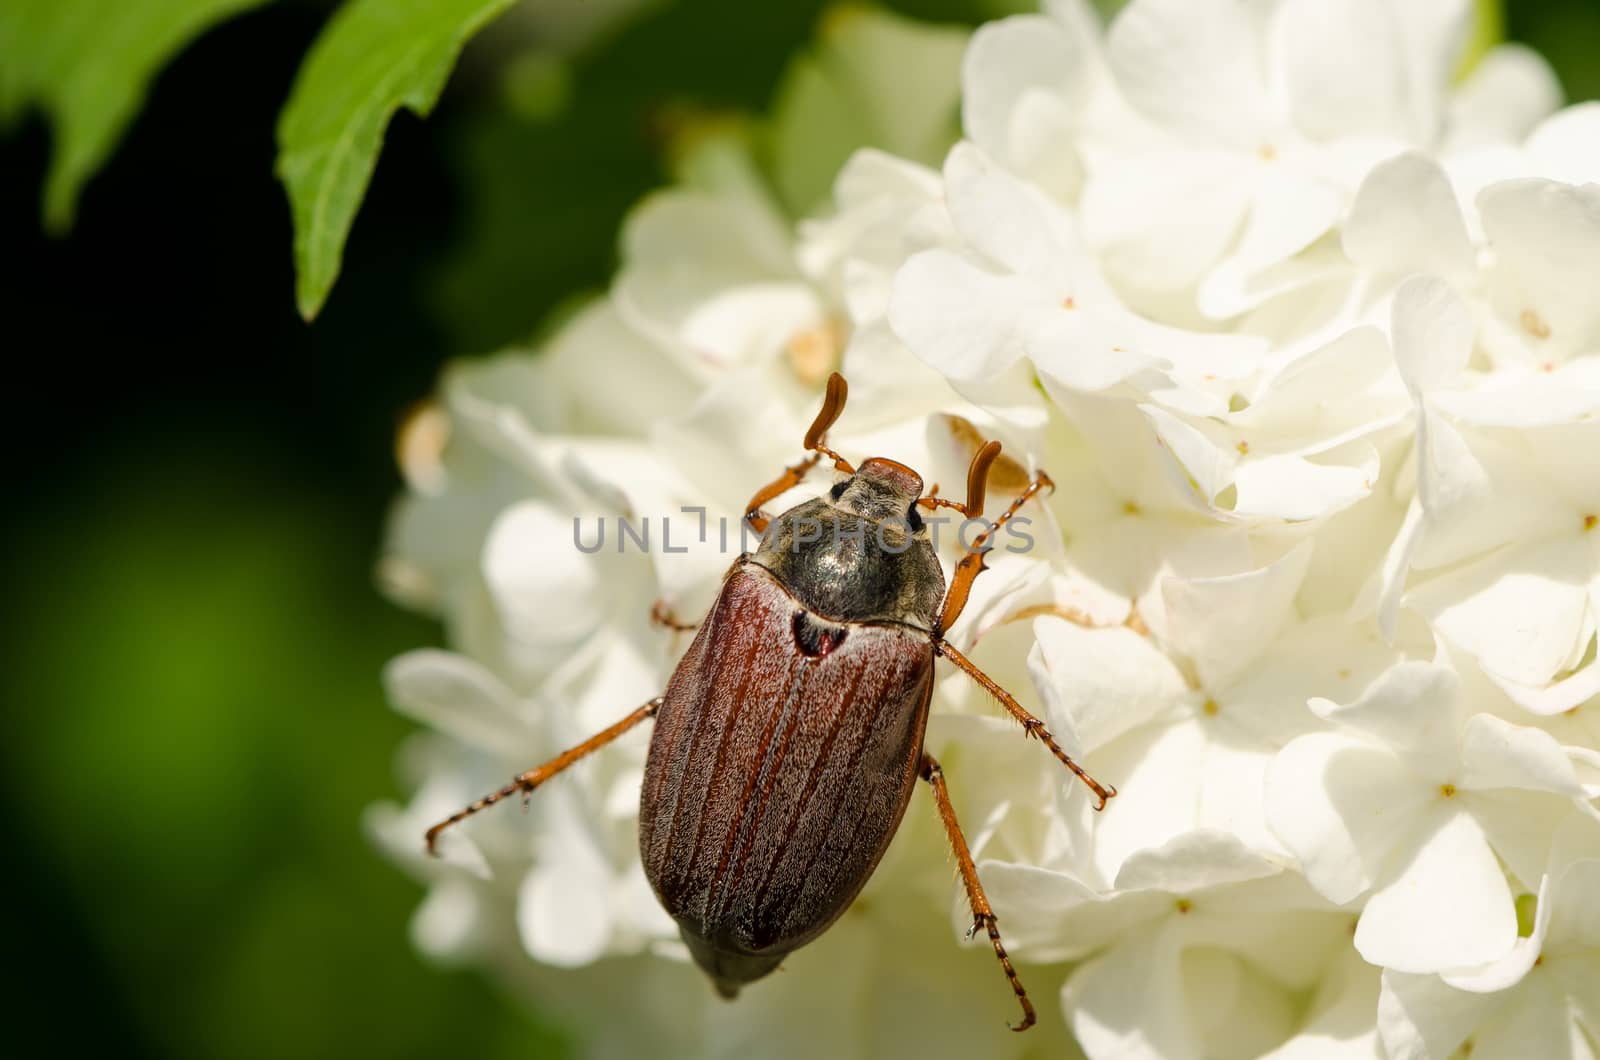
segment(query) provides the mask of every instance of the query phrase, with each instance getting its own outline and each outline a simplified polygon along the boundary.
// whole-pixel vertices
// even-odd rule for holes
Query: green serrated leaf
[[[773,177],[784,202],[794,214],[804,214],[826,200],[839,169],[857,148],[873,146],[916,161],[936,165],[959,134],[960,65],[969,33],[963,28],[922,23],[846,3],[830,10],[824,19],[819,46],[792,63],[779,90],[772,129]]]
[[[44,106],[54,124],[55,142],[44,194],[44,220],[48,229],[59,234],[70,228],[81,187],[108,158],[123,130],[136,114],[156,73],[192,39],[229,17],[262,4],[263,0],[9,0],[0,7],[0,120],[13,123],[29,105]]]
[[[288,193],[293,221],[298,307],[308,321],[319,311],[339,271],[344,243],[376,164],[385,128],[401,105],[425,117],[435,104],[462,47],[477,31],[510,6],[513,0],[349,0],[331,19],[304,62],[279,122],[277,172]]]

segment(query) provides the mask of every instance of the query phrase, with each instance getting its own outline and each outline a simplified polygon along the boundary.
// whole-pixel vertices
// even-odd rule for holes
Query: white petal
[[[1337,705],[1324,699],[1312,699],[1309,706],[1318,715],[1335,724],[1366,733],[1402,753],[1417,764],[1430,761],[1450,772],[1439,780],[1453,780],[1462,718],[1459,705],[1461,681],[1453,668],[1444,661],[1405,660],[1394,665],[1370,684],[1355,701]]]
[[[1072,296],[1085,302],[1103,293],[1099,287],[1075,291],[1079,273],[1094,271],[1073,216],[1034,188],[1001,169],[986,154],[970,143],[959,143],[949,153],[944,168],[946,199],[956,230],[980,255],[1014,273],[1034,279],[1041,284],[1063,288],[1053,294],[1056,299]]]
[[[1483,144],[1521,142],[1540,120],[1551,114],[1561,104],[1561,87],[1549,63],[1533,49],[1517,43],[1503,43],[1492,48],[1478,60],[1471,73],[1457,89],[1451,102],[1451,146],[1458,148]]]
[[[1191,286],[1222,256],[1237,237],[1251,200],[1252,188],[1243,171],[1249,163],[1232,152],[1184,149],[1117,158],[1090,174],[1081,205],[1088,237],[1109,272],[1123,287],[1161,291],[1180,290]]]
[[[1419,568],[1436,567],[1509,539],[1510,514],[1484,520],[1485,509],[1494,506],[1497,483],[1459,429],[1424,404],[1417,423],[1418,495],[1426,520],[1426,533],[1411,556],[1412,564]]]
[[[1020,15],[981,25],[972,38],[963,64],[962,123],[969,138],[997,158],[1012,160],[1012,130],[1017,108],[1023,97],[1032,92],[1048,92],[1070,106],[1083,106],[1087,91],[1085,66],[1089,44],[1074,34],[1070,26],[1046,16]]]
[[[1138,406],[1155,429],[1165,456],[1164,469],[1169,470],[1175,485],[1188,494],[1197,505],[1209,507],[1231,482],[1239,457],[1237,450],[1220,429],[1206,421],[1198,424],[1177,416],[1153,404]]]
[[[1411,411],[1411,404],[1401,387],[1394,385],[1398,380],[1387,337],[1377,328],[1369,325],[1348,330],[1335,339],[1287,362],[1260,384],[1246,408],[1229,414],[1226,419],[1249,438],[1266,439],[1268,452],[1308,456],[1320,455],[1396,422]]]
[[[1131,316],[1115,309],[1059,308],[1050,316],[1040,316],[1028,339],[1027,351],[1038,371],[1052,382],[1074,390],[1091,393],[1104,390],[1160,363],[1158,357],[1125,346],[1135,329]]]
[[[540,398],[557,406],[554,431],[578,434],[645,435],[656,421],[693,401],[696,391],[691,375],[660,347],[626,325],[613,302],[602,298],[570,320],[550,341],[537,363],[547,373],[536,382]],[[639,385],[623,388],[594,388],[587,384],[595,378],[629,378]],[[499,380],[482,388],[504,400],[506,392]]]
[[[1261,1060],[1383,1060],[1384,1055],[1378,1036],[1374,1018],[1379,992],[1379,974],[1348,949],[1336,962],[1311,1003],[1311,1013],[1300,1031],[1286,1043],[1264,1056]]]
[[[1569,519],[1576,514],[1577,522],[1565,522],[1566,527],[1582,525],[1595,550],[1596,565],[1600,567],[1600,537],[1587,522],[1587,515],[1600,515],[1600,461],[1592,460],[1592,454],[1600,449],[1600,418],[1580,413],[1580,422],[1556,423],[1543,430],[1528,433],[1521,439],[1531,460],[1524,460],[1539,470],[1542,482],[1527,491],[1535,498],[1547,493],[1549,501],[1564,502],[1567,510],[1561,514]],[[1577,386],[1585,386],[1600,394],[1600,356],[1571,363],[1568,371],[1554,373]],[[1541,515],[1554,515],[1559,509],[1548,503]],[[1575,370],[1586,365],[1596,370],[1585,374]]]
[[[1229,684],[1267,650],[1293,613],[1294,599],[1309,564],[1314,544],[1308,540],[1301,543],[1274,562],[1256,570],[1217,578],[1185,579],[1169,576],[1160,581],[1160,591],[1169,616],[1167,635],[1172,645],[1191,659],[1204,689],[1216,691]]]
[[[1463,789],[1483,790],[1498,788],[1516,788],[1581,798],[1584,794],[1567,754],[1550,734],[1532,727],[1515,725],[1494,715],[1478,714],[1468,719],[1464,731],[1462,749],[1463,770],[1460,785]]]
[[[1591,661],[1561,680],[1542,686],[1532,686],[1516,683],[1494,674],[1486,675],[1519,706],[1533,714],[1548,717],[1563,714],[1600,695],[1600,661]]]
[[[1222,831],[1202,830],[1177,836],[1159,847],[1136,853],[1124,863],[1115,883],[1117,891],[1157,890],[1177,894],[1191,893],[1205,888],[1269,877],[1282,871],[1282,866],[1249,849],[1235,836]]]
[[[519,714],[515,697],[499,678],[470,658],[438,650],[419,650],[397,657],[384,668],[384,683],[391,701],[399,712],[452,736],[470,746],[483,751],[512,756],[530,751],[531,732]]]
[[[1551,866],[1551,845],[1561,826],[1575,811],[1571,799],[1537,791],[1501,788],[1488,791],[1461,791],[1456,800],[1476,818],[1505,869],[1519,890],[1537,886],[1537,882]]]
[[[1467,306],[1451,285],[1435,277],[1413,277],[1401,285],[1394,298],[1392,321],[1394,355],[1402,377],[1413,392],[1422,393],[1451,386],[1465,366],[1472,349],[1474,332],[1471,314]]]
[[[1584,836],[1586,849],[1580,852],[1558,849],[1552,851],[1552,862],[1559,865],[1558,856],[1576,852],[1579,858],[1563,866],[1551,888],[1551,923],[1549,936],[1568,948],[1580,947],[1591,950],[1600,945],[1600,907],[1592,900],[1600,883],[1600,853],[1594,848],[1600,840],[1590,818],[1574,816],[1567,821],[1568,826],[1557,833],[1558,843],[1569,838],[1574,830],[1570,825],[1579,825]]]
[[[985,859],[979,863],[979,874],[993,907],[1004,914],[1003,929],[1007,948],[1034,961],[1076,959],[1114,941],[1152,913],[1152,904],[1106,899],[1069,874],[1025,864]]]
[[[1079,196],[1084,178],[1084,164],[1079,152],[1081,113],[1071,102],[1056,93],[1041,89],[1027,91],[1020,98],[1011,120],[1009,157],[1016,172],[1026,177],[1042,190],[1062,201],[1075,201]]]
[[[1297,858],[1310,884],[1329,900],[1343,905],[1377,882],[1397,848],[1409,841],[1417,826],[1416,815],[1432,793],[1420,787],[1400,759],[1390,751],[1338,733],[1322,733],[1299,737],[1285,747],[1268,768],[1264,792],[1269,826]]]
[[[541,797],[568,804],[553,807],[548,819],[555,823],[554,833],[540,838],[540,859],[519,884],[516,907],[516,921],[522,945],[533,958],[568,968],[592,962],[603,954],[612,934],[611,875],[602,852],[596,847],[593,836],[577,822],[577,800],[569,799],[570,791],[541,791]]]
[[[1437,163],[1423,154],[1406,153],[1384,162],[1372,170],[1359,189],[1343,229],[1344,252],[1355,262],[1369,268],[1400,273],[1432,273],[1460,283],[1472,277],[1475,264],[1474,253],[1460,206],[1448,177]]]
[[[1408,72],[1399,31],[1389,7],[1380,0],[1353,0],[1335,8],[1315,0],[1288,0],[1281,10],[1282,61],[1295,122],[1301,130],[1316,139],[1334,139],[1374,134],[1409,139],[1418,137],[1423,131],[1408,127]]]
[[[1156,721],[1135,729],[1095,751],[1088,761],[1097,777],[1115,784],[1121,792],[1112,804],[1117,811],[1095,815],[1085,807],[1081,821],[1068,828],[1074,835],[1072,846],[1109,888],[1131,857],[1193,832],[1201,823],[1201,797],[1205,787],[1209,745],[1205,732],[1197,722],[1180,718],[1166,723]]]
[[[473,951],[481,942],[486,919],[483,899],[478,888],[460,878],[447,878],[436,882],[412,916],[409,933],[413,943],[423,953],[440,962],[457,962],[474,955]]]
[[[1135,1060],[1198,1060],[1200,1047],[1191,1030],[1181,977],[1178,945],[1168,932],[1148,928],[1075,970],[1062,992],[1062,1003],[1074,1034],[1087,1056]]]
[[[1029,658],[1029,668],[1050,717],[1065,720],[1079,733],[1086,750],[1094,750],[1175,705],[1188,691],[1183,679],[1171,662],[1144,637],[1125,627],[1089,630],[1060,618],[1045,617],[1035,620],[1033,628],[1037,642]]]
[[[953,380],[979,381],[1002,373],[1023,356],[1027,332],[1036,303],[1035,291],[1015,278],[984,271],[963,257],[945,250],[930,250],[912,257],[896,276],[889,308],[889,321],[899,339],[924,362]]]
[[[601,621],[606,605],[602,576],[593,558],[574,549],[574,520],[541,501],[524,501],[505,510],[495,522],[484,545],[483,573],[507,634],[530,648],[553,648],[582,639]],[[561,608],[551,607],[552,601],[562,601]]]
[[[1581,361],[1567,363],[1556,371],[1511,379],[1489,379],[1481,389],[1440,394],[1431,398],[1435,407],[1455,420],[1479,426],[1498,427],[1535,427],[1600,419],[1600,383],[1589,383],[1582,378],[1579,369],[1592,362]]]
[[[1409,77],[1408,106],[1412,133],[1424,143],[1435,139],[1439,131],[1447,88],[1454,78],[1467,44],[1474,17],[1473,0],[1414,0],[1410,3],[1388,6],[1400,27],[1406,50],[1403,65]]]
[[[1198,389],[1217,380],[1241,380],[1258,370],[1268,345],[1263,339],[1250,335],[1191,331],[1164,325],[1127,313],[1116,329],[1122,344],[1170,365],[1172,374],[1181,382]]]
[[[1352,699],[1398,659],[1398,655],[1372,635],[1368,627],[1352,624],[1340,613],[1325,613],[1307,621],[1291,623],[1272,644],[1269,650],[1217,697],[1222,717],[1234,719],[1267,745],[1280,749],[1294,738],[1325,728],[1304,704],[1313,695]]]
[[[1420,544],[1425,527],[1425,514],[1419,499],[1413,498],[1407,510],[1404,520],[1383,560],[1376,585],[1376,608],[1379,630],[1386,642],[1393,643],[1397,635],[1400,606],[1413,558]]]
[[[1600,273],[1600,185],[1573,186],[1539,179],[1505,181],[1485,189],[1477,198],[1485,229],[1497,256],[1489,275],[1491,301],[1502,318],[1519,323],[1536,353],[1547,348],[1559,358],[1600,346],[1600,306],[1593,297],[1592,277]]]
[[[707,364],[725,369],[774,357],[798,334],[815,331],[826,322],[825,310],[814,290],[807,283],[746,283],[709,293],[692,307],[686,307],[676,321],[676,337]]]
[[[609,916],[603,879],[580,871],[571,864],[538,865],[525,877],[518,896],[517,922],[522,943],[527,952],[536,959],[563,967],[574,967],[590,963],[602,955],[609,939]]]
[[[1600,102],[1590,101],[1572,106],[1552,115],[1533,130],[1526,143],[1526,150],[1536,161],[1540,175],[1571,184],[1600,183]]]
[[[1367,961],[1398,971],[1424,973],[1481,965],[1500,959],[1510,952],[1517,938],[1516,913],[1509,885],[1478,823],[1466,813],[1449,813],[1422,842],[1396,879],[1373,894],[1363,910],[1355,936],[1355,946]]]
[[[1520,684],[1538,686],[1551,682],[1593,633],[1587,622],[1590,612],[1589,580],[1594,575],[1593,558],[1583,534],[1569,534],[1528,545],[1506,547],[1476,562],[1433,579],[1411,591],[1406,600],[1429,619],[1439,633],[1471,655],[1491,674]]]
[[[466,776],[430,776],[410,803],[403,809],[391,803],[380,803],[369,807],[363,816],[363,828],[368,836],[396,862],[412,866],[419,876],[446,879],[458,870],[477,880],[491,880],[495,875],[482,850],[466,829],[458,828],[448,829],[438,838],[437,857],[428,856],[423,838],[426,829],[480,795],[483,791],[471,788]]]
[[[1246,274],[1255,275],[1305,250],[1336,223],[1345,204],[1344,193],[1320,176],[1269,165],[1257,180],[1250,217],[1232,258]]]
[[[1584,1031],[1574,1019],[1573,1008],[1565,992],[1548,983],[1529,983],[1528,988],[1513,993],[1474,1038],[1473,1055],[1481,1060],[1517,1060],[1535,1056],[1552,1060],[1592,1060],[1595,1054]]]
[[[1218,0],[1140,0],[1125,7],[1113,23],[1108,34],[1108,60],[1124,96],[1137,109],[1182,137],[1200,143],[1223,143],[1243,150],[1256,151],[1269,124],[1261,67],[1262,33],[1255,6]]]
[[[1449,1060],[1461,1044],[1498,1004],[1500,999],[1454,989],[1434,975],[1408,974],[1385,969],[1378,1005],[1378,1027],[1390,1060]]]
[[[1261,854],[1287,861],[1287,852],[1265,824],[1262,795],[1263,778],[1275,749],[1255,733],[1247,718],[1234,718],[1229,704],[1216,717],[1199,710],[1190,696],[1188,706],[1135,730],[1097,750],[1089,759],[1097,776],[1119,785],[1116,814],[1094,817],[1091,860],[1102,875],[1113,879],[1132,855],[1205,830],[1224,832]]]
[[[713,195],[698,191],[674,190],[649,198],[631,214],[623,232],[623,257],[627,263],[614,284],[614,302],[629,324],[670,348],[682,349],[684,356],[728,363],[742,358],[750,351],[718,343],[702,347],[692,343],[684,328],[708,303],[739,287],[794,283],[798,278],[787,233],[773,208],[752,198]],[[722,337],[703,326],[696,340]],[[693,267],[684,267],[686,247],[693,253]]]
[[[1378,452],[1365,442],[1358,442],[1312,459],[1294,455],[1267,456],[1243,461],[1234,472],[1235,501],[1231,509],[1236,516],[1289,521],[1317,521],[1346,509],[1371,495],[1380,470]]]
[[[1214,949],[1197,947],[1184,953],[1181,964],[1191,1015],[1207,1056],[1258,1057],[1292,1034],[1299,1015],[1300,1000],[1250,962],[1237,955]]]
[[[1441,977],[1446,984],[1457,989],[1477,993],[1493,993],[1508,989],[1520,982],[1534,966],[1547,937],[1551,915],[1550,878],[1546,876],[1541,879],[1537,900],[1533,929],[1529,935],[1519,937],[1510,952],[1498,961],[1478,968],[1444,973]]]

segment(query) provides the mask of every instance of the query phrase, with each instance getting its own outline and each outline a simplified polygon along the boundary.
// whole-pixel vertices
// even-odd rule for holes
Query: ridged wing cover
[[[750,563],[735,568],[669,684],[652,738],[641,795],[640,843],[646,875],[698,960],[726,989],[769,972],[785,954],[817,936],[845,910],[872,873],[899,823],[915,784],[932,685],[933,655],[927,635],[901,626],[850,625],[839,643],[823,654],[807,655],[796,643],[798,603],[765,569]]]

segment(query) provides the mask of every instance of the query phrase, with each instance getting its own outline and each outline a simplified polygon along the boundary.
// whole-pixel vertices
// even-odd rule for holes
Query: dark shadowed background
[[[164,73],[108,166],[88,185],[71,235],[52,240],[37,219],[51,135],[37,114],[0,137],[0,336],[20,379],[4,422],[16,490],[5,521],[6,664],[0,674],[7,714],[0,746],[10,964],[23,989],[6,990],[8,1056],[97,1052],[120,1057],[521,1056],[558,1054],[560,1039],[476,974],[428,968],[409,947],[405,926],[420,891],[371,850],[358,823],[367,803],[397,794],[390,759],[409,726],[385,707],[377,674],[389,656],[439,639],[434,625],[386,604],[373,589],[372,566],[389,501],[399,487],[390,441],[403,408],[428,392],[443,360],[530,336],[553,304],[606,282],[623,211],[662,177],[660,128],[675,104],[758,110],[768,105],[788,58],[809,40],[823,5],[815,0],[685,0],[656,4],[575,58],[564,97],[507,77],[506,42],[473,45],[431,120],[396,119],[328,306],[309,327],[294,312],[288,207],[272,174],[275,120],[300,59],[328,14],[326,5],[285,0],[217,28],[189,47]],[[1572,99],[1600,97],[1600,7],[1591,0],[1511,0],[1505,28],[1552,59]],[[926,18],[969,20],[1006,6],[993,0],[907,0],[887,6]]]

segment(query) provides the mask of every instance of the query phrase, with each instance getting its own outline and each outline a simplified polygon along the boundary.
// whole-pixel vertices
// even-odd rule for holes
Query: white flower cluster
[[[1457,81],[1467,1],[1135,0],[1105,29],[1080,0],[1052,0],[1043,12],[982,26],[965,52],[963,134],[939,171],[865,149],[839,173],[831,210],[792,227],[734,148],[709,142],[684,185],[646,201],[630,219],[611,296],[576,315],[541,351],[456,368],[401,440],[409,484],[381,570],[393,592],[444,615],[454,647],[396,659],[387,676],[396,706],[431,727],[404,756],[416,797],[372,815],[381,843],[431,886],[414,934],[430,955],[493,966],[568,1024],[589,1055],[997,1056],[1371,1058],[1595,1057],[1600,1037],[1600,660],[1600,103],[1565,108],[1544,62],[1521,47],[1494,48]],[[849,378],[852,399],[829,442],[849,456],[891,455],[954,487],[981,437],[1004,441],[989,503],[999,508],[1040,467],[1059,487],[1033,514],[1033,550],[995,556],[952,640],[1024,701],[1120,796],[1098,815],[1080,786],[959,673],[940,678],[930,731],[1006,939],[1044,1018],[1030,1035],[1005,1034],[1011,994],[987,953],[956,944],[968,920],[926,792],[852,914],[731,1005],[715,999],[642,879],[634,831],[646,732],[635,733],[539,791],[524,814],[502,807],[447,835],[440,862],[423,858],[424,827],[659,694],[686,639],[650,626],[653,600],[698,618],[738,548],[737,518],[749,494],[791,461],[833,368]],[[649,550],[616,534],[621,517],[651,526]]]

